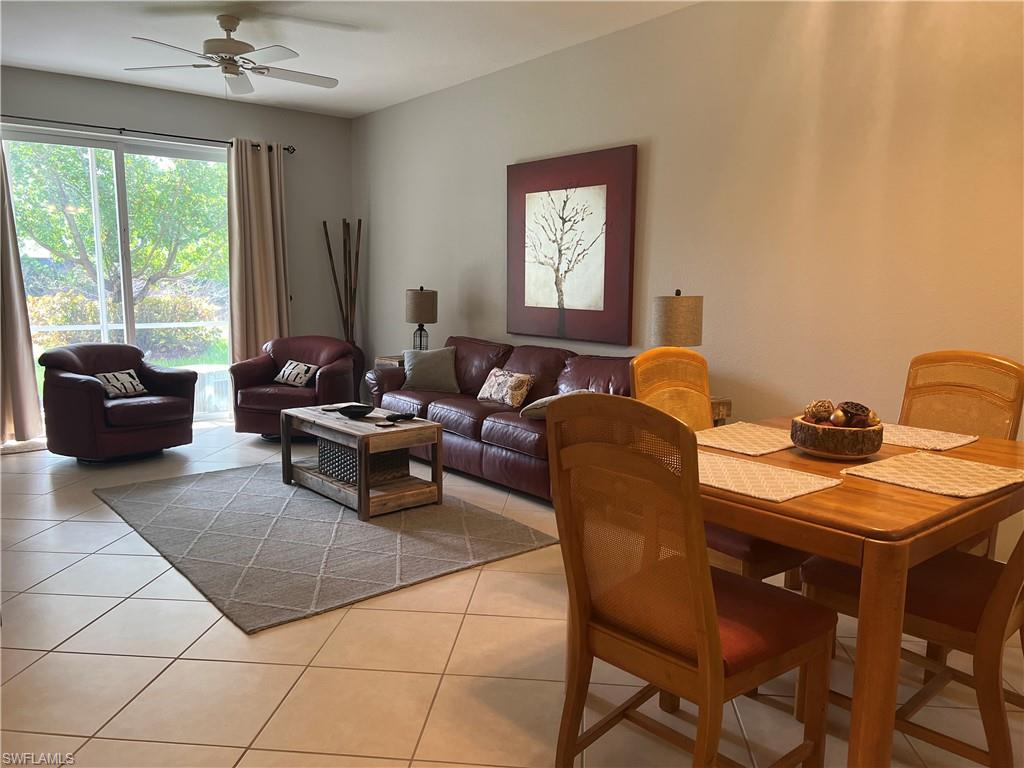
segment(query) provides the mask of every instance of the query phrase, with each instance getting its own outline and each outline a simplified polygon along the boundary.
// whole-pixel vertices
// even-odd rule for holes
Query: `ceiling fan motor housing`
[[[253,51],[254,46],[246,42],[229,38],[212,38],[204,41],[203,46],[203,53],[207,55],[236,56],[244,55]]]

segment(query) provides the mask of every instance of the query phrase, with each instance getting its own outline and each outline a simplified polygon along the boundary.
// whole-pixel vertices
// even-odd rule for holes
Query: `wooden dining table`
[[[908,568],[987,531],[1024,508],[1024,484],[1017,484],[985,495],[966,499],[941,495],[839,473],[842,469],[916,450],[884,443],[879,453],[866,460],[847,462],[817,458],[792,448],[753,458],[707,447],[703,450],[843,480],[838,486],[778,503],[701,485],[705,520],[861,568],[859,615],[848,760],[848,767],[873,768],[890,765],[896,703],[905,598]],[[1003,467],[1024,468],[1024,442],[980,437],[973,443],[941,454]],[[757,423],[789,431],[790,418],[778,418]]]

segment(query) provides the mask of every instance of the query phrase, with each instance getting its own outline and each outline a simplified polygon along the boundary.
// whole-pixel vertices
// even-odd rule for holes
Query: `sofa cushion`
[[[301,361],[322,367],[338,359],[355,354],[356,349],[351,343],[327,336],[309,335],[277,338],[263,344],[263,351],[272,356],[278,368],[282,368],[288,360]]]
[[[488,416],[509,410],[509,406],[498,403],[479,401],[473,395],[460,395],[436,400],[429,405],[426,418],[441,424],[446,431],[458,434],[473,440],[480,440],[483,422]]]
[[[534,382],[527,396],[525,404],[529,404],[539,399],[556,393],[557,379],[562,372],[568,359],[576,355],[572,351],[558,348],[529,345],[523,345],[515,348],[505,363],[504,370],[512,372],[531,374],[534,378]]]
[[[502,367],[513,350],[511,345],[467,337],[455,336],[447,338],[446,346],[454,346],[456,350],[456,376],[461,393],[477,396],[487,376],[494,367]]]
[[[436,350],[407,350],[403,353],[406,378],[403,388],[407,390],[426,391],[437,391],[455,394],[460,392],[455,370],[455,347],[444,347]]]
[[[104,400],[104,409],[107,425],[121,427],[130,427],[160,424],[170,422],[191,419],[193,412],[192,402],[186,398],[167,396],[144,395],[128,398],[108,399]]]
[[[566,393],[578,390],[585,390],[623,396],[630,396],[630,357],[613,357],[586,355],[577,355],[566,360],[566,364],[557,381],[556,388],[558,393]]]
[[[412,391],[403,389],[387,392],[382,396],[381,407],[385,409],[401,413],[414,413],[421,418],[426,418],[428,406],[437,399],[451,397],[451,393],[428,391]]]
[[[484,421],[481,431],[481,438],[483,442],[537,458],[546,460],[548,455],[547,450],[546,421],[525,418],[514,412],[489,415]]]
[[[271,384],[251,387],[239,390],[237,394],[237,406],[243,408],[265,411],[279,411],[283,409],[310,406],[314,405],[316,401],[316,390],[310,387],[297,387],[280,384]]]

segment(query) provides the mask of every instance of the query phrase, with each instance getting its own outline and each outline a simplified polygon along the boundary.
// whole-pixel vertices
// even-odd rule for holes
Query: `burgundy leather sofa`
[[[362,351],[351,343],[327,336],[308,335],[274,339],[264,344],[263,355],[231,365],[230,369],[233,385],[233,406],[236,432],[278,435],[280,431],[280,411],[284,409],[359,400],[359,386],[363,376],[364,364]],[[275,383],[274,379],[289,360],[320,366],[313,379],[304,387]]]
[[[148,453],[192,442],[192,426],[196,371],[157,368],[144,362],[142,350],[132,345],[107,343],[78,343],[45,351],[39,358],[39,364],[45,368],[43,397],[48,450],[57,454],[96,461]],[[107,399],[103,384],[93,375],[132,369],[150,394],[126,398]]]
[[[535,380],[525,403],[557,393],[583,389],[626,396],[630,394],[629,357],[611,357],[580,355],[565,349],[527,345],[517,346],[466,337],[450,337],[444,345],[456,347],[456,373],[460,394],[404,390],[405,372],[400,368],[374,369],[367,373],[366,379],[375,405],[394,411],[414,413],[442,424],[444,429],[443,457],[446,466],[546,499],[551,498],[547,456],[546,421],[520,417],[519,410],[498,403],[480,402],[476,398],[490,370],[497,366],[510,371],[534,374]],[[425,453],[413,453],[426,459]]]

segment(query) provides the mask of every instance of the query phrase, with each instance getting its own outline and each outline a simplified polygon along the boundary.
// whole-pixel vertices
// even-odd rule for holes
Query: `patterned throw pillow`
[[[298,387],[306,386],[309,381],[320,367],[315,365],[289,360],[274,379],[275,382],[286,384]]]
[[[125,370],[116,372],[94,374],[95,378],[99,379],[103,385],[108,399],[140,396],[149,393],[142,384],[134,370]]]
[[[497,367],[491,370],[483,386],[480,391],[477,399],[481,401],[488,401],[500,403],[517,408],[521,406],[534,382],[534,376],[529,374],[509,372]]]

